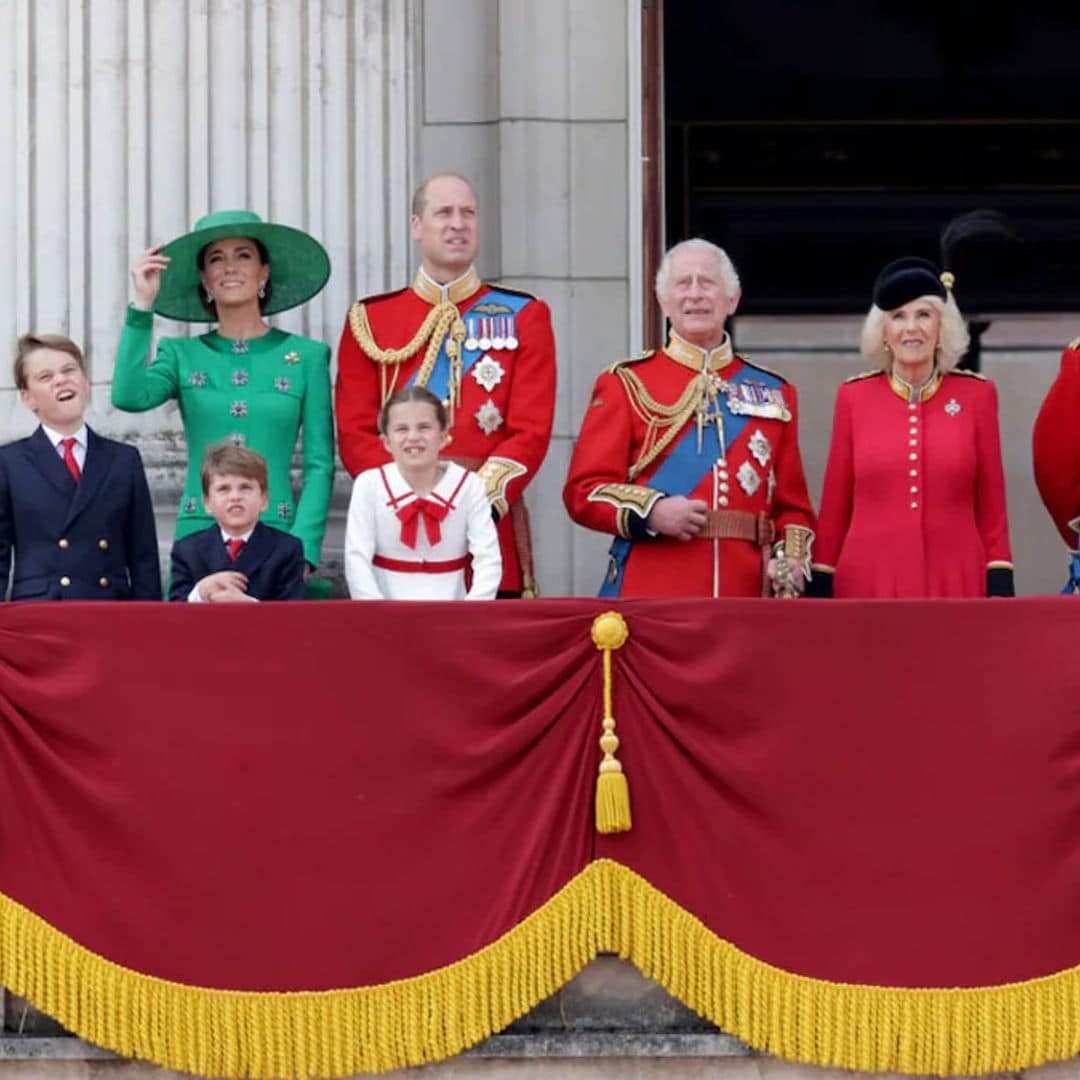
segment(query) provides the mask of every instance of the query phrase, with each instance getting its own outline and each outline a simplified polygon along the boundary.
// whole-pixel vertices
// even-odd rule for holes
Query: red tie
[[[73,452],[73,449],[77,441],[74,437],[69,437],[61,439],[61,444],[64,448],[63,461],[77,484],[81,478],[81,471]]]
[[[230,560],[235,561],[240,551],[245,546],[245,540],[238,538],[231,538],[226,541],[228,549]]]
[[[435,547],[441,539],[440,523],[447,515],[450,506],[421,498],[417,498],[395,512],[402,523],[400,537],[402,543],[411,549],[416,549],[419,519],[423,520],[426,534],[430,545]]]

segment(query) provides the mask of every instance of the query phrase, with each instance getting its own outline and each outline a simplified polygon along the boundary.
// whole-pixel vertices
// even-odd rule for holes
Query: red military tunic
[[[772,533],[779,539],[786,529],[802,533],[804,545],[811,539],[814,522],[798,444],[797,396],[793,385],[733,354],[729,340],[708,353],[673,334],[666,350],[612,366],[598,377],[581,427],[564,491],[564,501],[572,518],[581,525],[633,541],[621,572],[620,596],[762,596],[765,590],[763,561]],[[705,501],[717,526],[713,536],[685,542],[647,534],[645,519],[664,494],[682,494]],[[699,410],[708,405],[697,392],[708,379],[716,390],[711,415],[719,414],[725,444],[718,460],[695,451]],[[665,490],[653,481],[688,432],[691,442],[686,450],[694,468],[687,477],[699,477],[691,490]],[[756,537],[730,538],[730,526],[741,521],[765,525]],[[737,378],[748,386],[745,399],[727,397]],[[757,414],[735,416],[730,410],[730,401]],[[617,571],[614,558],[609,568],[609,586]],[[710,416],[702,426],[717,425]],[[742,425],[734,439],[727,434]]]
[[[997,412],[997,392],[992,382],[970,372],[936,373],[925,387],[916,390],[886,372],[869,372],[842,385],[838,391],[829,457],[825,475],[813,573],[835,573],[833,594],[838,597],[978,597],[987,594],[987,570],[1012,568]]]
[[[1045,399],[1035,422],[1033,438],[1035,480],[1045,505],[1068,548],[1074,552],[1077,548],[1077,530],[1080,525],[1080,337],[1068,344],[1062,355],[1060,370]]]
[[[525,585],[519,550],[527,544],[527,521],[518,530],[525,533],[516,544],[510,511],[538,470],[548,449],[553,418],[556,374],[554,341],[548,305],[530,296],[510,325],[514,347],[488,350],[491,363],[478,363],[460,379],[460,402],[455,405],[451,442],[445,454],[477,468],[497,516],[503,565],[502,590],[521,591]],[[527,295],[484,284],[471,269],[465,276],[442,288],[421,271],[411,287],[361,301],[351,311],[341,339],[335,397],[340,456],[351,476],[390,460],[377,434],[377,416],[385,400],[395,391],[404,388],[423,365],[431,332],[395,362],[380,363],[365,351],[355,335],[356,318],[361,308],[377,350],[401,350],[411,343],[435,306],[447,300],[463,314],[496,289],[520,298]]]

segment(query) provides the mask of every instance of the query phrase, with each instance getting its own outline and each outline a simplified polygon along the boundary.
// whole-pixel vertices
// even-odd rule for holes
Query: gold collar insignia
[[[433,305],[447,301],[458,304],[466,300],[477,292],[481,288],[482,283],[474,267],[470,267],[468,271],[457,279],[446,284],[436,282],[420,267],[412,286],[413,290],[423,299]]]
[[[697,372],[707,371],[718,372],[735,358],[729,334],[725,333],[722,342],[712,349],[705,349],[690,343],[671,330],[665,351],[676,362]]]
[[[892,371],[889,372],[889,384],[894,393],[906,401],[925,402],[932,398],[940,387],[944,376],[936,367],[929,378],[919,387],[915,387],[905,381]]]

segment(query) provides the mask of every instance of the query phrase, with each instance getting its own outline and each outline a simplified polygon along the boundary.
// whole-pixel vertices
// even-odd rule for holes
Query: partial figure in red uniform
[[[697,238],[676,245],[665,255],[656,278],[656,295],[672,326],[667,348],[614,364],[597,378],[570,466],[563,499],[572,518],[581,525],[615,535],[600,596],[731,596],[796,595],[803,589],[815,523],[798,446],[798,415],[796,389],[779,376],[735,354],[724,322],[735,312],[741,295],[737,273],[725,251]]]
[[[478,247],[478,208],[471,184],[459,175],[447,173],[430,177],[414,193],[410,228],[422,263],[411,287],[356,302],[351,309],[341,339],[335,401],[341,459],[352,477],[391,460],[377,433],[378,412],[396,391],[410,385],[430,388],[449,410],[451,440],[444,457],[479,473],[498,525],[503,571],[499,596],[536,595],[524,490],[540,468],[550,441],[555,395],[555,346],[548,305],[529,294],[480,281],[473,265]]]
[[[902,258],[887,265],[878,276],[862,333],[861,356],[875,368],[849,380],[839,388],[824,484],[810,595],[865,598],[1013,596],[1014,591],[995,385],[981,375],[952,369],[968,348],[968,333],[952,293],[952,277],[922,258]]]
[[[1080,556],[1078,552],[1078,531],[1080,527],[1080,337],[1066,347],[1062,354],[1060,370],[1042,405],[1034,426],[1033,441],[1035,479],[1043,501],[1071,555],[1070,578],[1062,593],[1080,595]]]

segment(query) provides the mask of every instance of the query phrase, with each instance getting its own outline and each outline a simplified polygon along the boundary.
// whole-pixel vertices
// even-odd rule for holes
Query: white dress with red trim
[[[445,472],[429,495],[421,497],[409,486],[394,462],[361,472],[355,481],[348,511],[345,541],[345,575],[352,599],[470,600],[493,599],[498,589],[502,568],[498,537],[485,487],[477,475],[452,462],[445,463]],[[466,585],[466,568],[471,566],[471,584]]]

